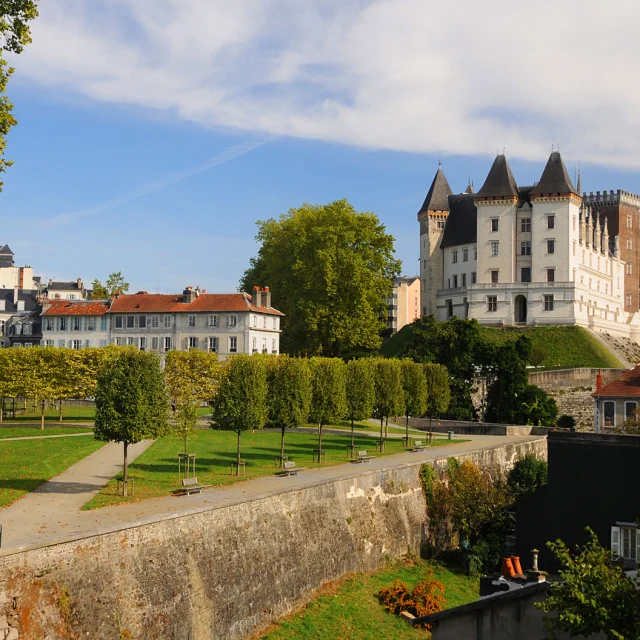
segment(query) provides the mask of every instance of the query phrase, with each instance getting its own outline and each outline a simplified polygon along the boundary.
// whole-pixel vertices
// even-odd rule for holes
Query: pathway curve
[[[0,523],[3,527],[2,556],[25,548],[42,546],[112,531],[116,531],[144,524],[242,503],[288,491],[356,477],[365,472],[405,466],[504,445],[546,439],[539,436],[465,436],[465,442],[458,442],[445,446],[428,448],[421,452],[406,452],[373,459],[365,465],[351,463],[319,468],[309,468],[296,476],[286,477],[267,476],[209,489],[200,494],[180,497],[169,496],[87,511],[80,511],[81,506],[121,468],[122,445],[109,444],[9,507],[0,510]],[[146,441],[135,446],[146,448],[151,442]],[[98,455],[109,447],[108,454]]]
[[[11,548],[24,544],[28,539],[32,545],[34,540],[49,540],[51,531],[56,536],[64,535],[73,526],[82,506],[88,501],[122,469],[123,459],[123,445],[111,442],[75,464],[14,503],[0,510],[0,523],[2,527],[2,548]],[[134,445],[129,445],[128,458],[130,463],[152,444],[154,440],[144,440]]]

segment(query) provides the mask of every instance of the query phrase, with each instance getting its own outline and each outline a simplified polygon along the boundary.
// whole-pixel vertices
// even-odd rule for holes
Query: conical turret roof
[[[506,158],[504,154],[498,154],[495,159],[487,177],[483,185],[476,195],[476,198],[507,198],[518,197],[518,192],[517,185]]]
[[[574,186],[569,176],[559,151],[552,152],[546,165],[541,178],[534,188],[531,193],[531,196],[547,194],[566,194],[571,193],[576,195],[580,195]]]
[[[448,197],[453,194],[441,167],[439,167],[434,178],[421,209],[418,213],[418,215],[428,211],[450,211]]]

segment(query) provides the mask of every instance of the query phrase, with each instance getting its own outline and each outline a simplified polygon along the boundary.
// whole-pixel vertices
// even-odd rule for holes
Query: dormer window
[[[25,307],[25,303],[23,300],[19,300],[17,303],[17,310],[20,311],[24,311]]]

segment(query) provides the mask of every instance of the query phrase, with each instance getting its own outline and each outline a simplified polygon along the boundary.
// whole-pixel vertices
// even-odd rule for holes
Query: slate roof
[[[470,181],[467,187],[464,192],[466,194],[475,194],[475,192],[473,184]]]
[[[6,243],[5,245],[0,248],[0,254],[7,254],[14,255],[12,251]]]
[[[626,372],[619,377],[607,384],[601,389],[591,394],[595,397],[640,397],[640,365],[636,365],[634,368]]]
[[[37,299],[37,292],[33,290],[19,290],[18,295],[18,300],[26,302],[24,312],[29,312],[38,309],[40,305]],[[18,312],[17,305],[13,303],[14,297],[14,289],[0,288],[0,300],[4,300],[4,310],[0,312],[1,313],[23,313],[22,311]]]
[[[449,211],[449,207],[448,196],[452,195],[453,193],[441,167],[438,167],[436,174],[418,215],[428,211]]]
[[[446,222],[444,231],[440,246],[443,249],[447,247],[465,244],[471,244],[477,242],[477,211],[474,201],[474,194],[460,194],[449,196],[448,200],[450,212]]]
[[[568,174],[560,153],[556,151],[551,153],[540,180],[535,186],[531,192],[531,196],[549,194],[564,194],[571,193],[580,195],[574,186]]]
[[[184,302],[183,294],[158,294],[139,293],[128,295],[122,295],[114,299],[110,309],[110,313],[169,313],[180,312],[184,313],[205,312],[247,312],[251,311],[281,316],[285,315],[275,308],[257,307],[251,303],[251,296],[245,293],[221,294],[201,294],[191,303]]]
[[[517,185],[506,158],[504,154],[500,154],[496,156],[488,175],[483,185],[476,195],[476,198],[510,198],[518,196],[518,190]]]
[[[100,316],[105,315],[109,310],[110,303],[106,301],[61,300],[56,300],[46,304],[46,309],[42,315],[45,316]]]
[[[77,281],[73,281],[69,282],[60,281],[56,282],[53,281],[48,284],[46,288],[49,290],[79,290],[83,289],[82,284],[79,286]]]

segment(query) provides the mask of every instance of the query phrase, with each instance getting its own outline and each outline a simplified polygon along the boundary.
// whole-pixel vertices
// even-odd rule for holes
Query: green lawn
[[[101,447],[104,443],[95,441],[92,436],[80,436],[75,438],[60,438],[37,440],[0,442],[0,506],[4,506],[18,499]]]
[[[355,422],[354,425],[356,432],[361,431],[376,433],[379,435],[380,431],[380,425],[378,421],[363,421],[359,422]],[[404,435],[406,430],[405,426],[397,424],[393,424],[390,422],[388,427],[390,435]],[[350,434],[351,427],[351,423],[348,421],[341,421],[328,428],[337,429],[335,428],[347,430]],[[409,427],[409,433],[411,437],[423,435],[427,435],[423,431]],[[317,425],[307,424],[307,427],[317,427]]]
[[[242,459],[246,460],[246,476],[239,477],[230,474],[230,462],[236,459],[236,433],[206,429],[199,431],[196,437],[189,440],[188,451],[196,454],[196,475],[200,483],[217,486],[229,484],[241,480],[274,474],[278,470],[273,460],[280,450],[280,431],[245,431],[241,437]],[[135,500],[140,500],[169,494],[178,487],[177,454],[183,451],[182,442],[171,434],[159,439],[140,456],[130,467],[130,474],[136,477],[135,496],[126,498],[116,495],[116,483],[115,478],[83,508],[90,509]],[[326,452],[326,461],[319,465],[312,461],[312,452],[317,446],[317,434],[292,432],[286,434],[286,454],[300,467],[315,467],[347,463],[347,446],[350,442],[350,435],[323,435],[323,448]],[[375,455],[375,434],[356,434],[356,443],[370,454]],[[405,451],[401,440],[388,440],[386,455]],[[451,444],[446,440],[435,440],[434,445]]]
[[[5,426],[0,423],[0,439],[39,436],[50,436],[68,434],[92,432],[92,426],[52,426],[46,425],[43,432],[38,425],[20,426]]]
[[[478,581],[437,563],[420,560],[399,563],[372,574],[357,574],[326,589],[300,611],[283,619],[261,636],[262,640],[323,640],[330,638],[349,640],[396,640],[428,638],[424,630],[412,628],[399,617],[388,612],[379,603],[377,597],[380,588],[392,585],[395,580],[402,580],[411,590],[417,582],[428,578],[429,568],[433,568],[433,578],[442,582],[445,588],[446,607],[450,608],[473,601],[478,599]]]
[[[89,406],[80,406],[70,405],[68,406],[63,404],[63,421],[93,421],[95,418],[95,407]],[[27,402],[27,412],[23,413],[19,412],[15,418],[4,418],[8,422],[39,422],[41,413],[39,406],[33,411],[33,402]],[[59,421],[59,410],[46,408],[45,413],[45,421]],[[20,402],[15,405],[19,409],[24,406]],[[8,407],[12,406],[8,403]]]

